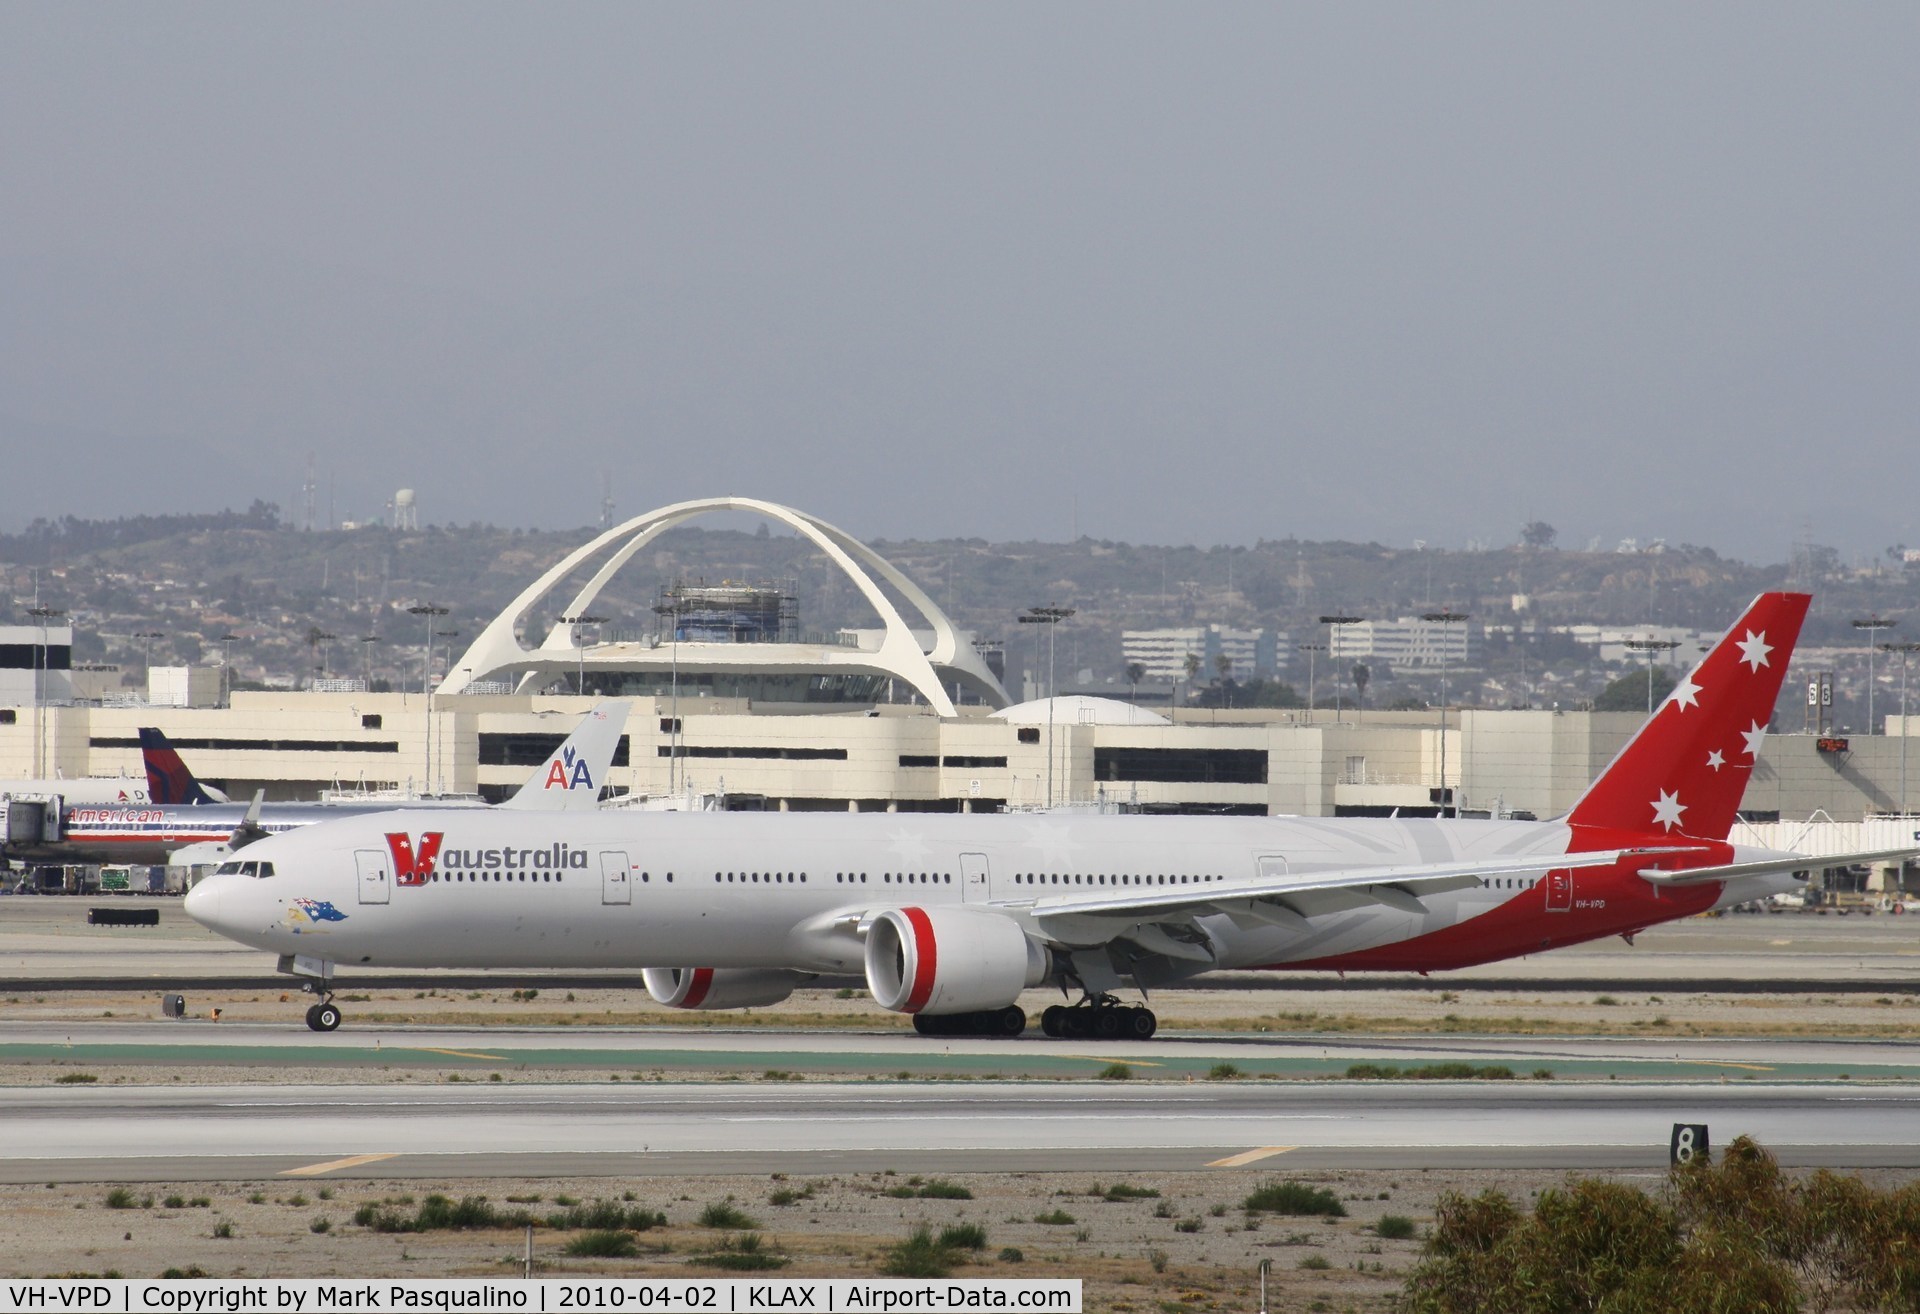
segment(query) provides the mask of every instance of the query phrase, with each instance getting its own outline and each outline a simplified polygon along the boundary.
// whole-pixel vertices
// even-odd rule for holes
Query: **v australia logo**
[[[399,886],[418,886],[426,884],[433,873],[443,838],[442,832],[423,832],[420,837],[417,847],[410,835],[403,833],[387,833],[385,837],[394,863],[395,884]]]
[[[592,791],[595,787],[587,763],[582,755],[573,747],[565,747],[559,756],[551,759],[543,788],[549,790],[555,789],[568,790],[583,788]]]

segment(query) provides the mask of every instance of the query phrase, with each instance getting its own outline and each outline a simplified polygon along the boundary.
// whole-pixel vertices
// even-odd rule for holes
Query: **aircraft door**
[[[391,877],[388,854],[372,850],[362,850],[355,853],[358,876],[358,900],[361,905],[383,905],[388,903],[391,884]]]
[[[963,881],[963,902],[970,903],[986,902],[990,896],[988,885],[990,868],[987,855],[976,853],[962,853],[960,857]]]
[[[600,854],[602,877],[602,905],[628,905],[631,901],[631,885],[628,855],[623,851],[611,851]]]
[[[1545,909],[1550,912],[1565,912],[1571,910],[1573,891],[1573,874],[1571,870],[1556,870],[1548,873],[1545,879]]]

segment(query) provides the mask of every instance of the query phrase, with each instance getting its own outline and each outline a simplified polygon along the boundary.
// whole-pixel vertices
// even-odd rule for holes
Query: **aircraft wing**
[[[1812,871],[1826,868],[1920,858],[1920,846],[1894,849],[1816,856],[1794,854],[1762,860],[1668,872],[1644,867],[1637,873],[1645,880],[1660,885],[1679,886],[1796,871]]]
[[[1650,860],[1690,850],[1654,848],[1532,855],[1503,859],[1334,869],[1267,880],[1111,893],[1106,895],[1064,895],[1036,900],[1029,909],[1042,930],[1068,943],[1089,944],[1124,939],[1165,957],[1201,962],[1212,961],[1212,950],[1194,939],[1193,918],[1224,914],[1244,929],[1275,926],[1306,932],[1309,917],[1374,905],[1415,913],[1425,912],[1422,896],[1475,887],[1494,877],[1607,865],[1642,854]]]

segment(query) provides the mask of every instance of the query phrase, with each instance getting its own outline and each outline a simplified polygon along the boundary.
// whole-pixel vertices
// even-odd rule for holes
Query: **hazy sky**
[[[596,517],[603,469],[623,515],[685,497],[738,493],[793,503],[865,536],[1099,537],[1206,544],[1288,536],[1507,543],[1526,518],[1554,522],[1565,545],[1656,535],[1777,561],[1802,527],[1851,554],[1920,540],[1920,4],[1609,3],[1582,5],[500,5],[0,4],[0,529],[48,516],[280,502],[296,519],[308,452],[341,517],[376,515],[394,487],[417,487],[423,519],[570,527]]]

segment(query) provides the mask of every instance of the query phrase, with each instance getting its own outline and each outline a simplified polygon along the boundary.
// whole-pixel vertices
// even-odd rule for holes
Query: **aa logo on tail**
[[[443,838],[442,832],[426,832],[421,835],[417,848],[410,836],[404,833],[387,833],[385,837],[393,859],[396,886],[423,886],[433,873]]]
[[[550,761],[543,788],[569,790],[581,788],[591,791],[596,789],[587,763],[575,748],[568,746],[563,748],[561,754]]]

